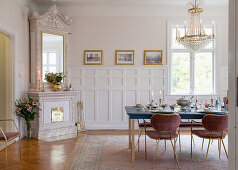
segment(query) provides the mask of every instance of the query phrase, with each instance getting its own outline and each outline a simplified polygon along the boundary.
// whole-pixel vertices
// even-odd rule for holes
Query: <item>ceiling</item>
[[[31,0],[32,1],[36,3],[38,5],[46,5],[53,4],[53,2],[51,1],[55,1],[56,5],[57,3],[62,4],[66,4],[68,5],[72,3],[82,3],[89,2],[94,3],[92,2],[99,3],[152,3],[168,5],[175,5],[182,6],[186,5],[189,0]],[[204,4],[209,6],[213,6],[228,5],[228,0],[204,0]]]

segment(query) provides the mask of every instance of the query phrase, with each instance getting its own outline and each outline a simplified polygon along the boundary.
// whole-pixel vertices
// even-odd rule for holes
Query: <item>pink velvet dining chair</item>
[[[150,137],[152,139],[156,140],[157,145],[156,148],[154,155],[153,162],[153,168],[155,162],[158,150],[160,140],[169,140],[171,141],[172,149],[173,147],[174,156],[176,160],[178,168],[179,168],[179,162],[176,153],[176,147],[175,147],[178,135],[177,132],[176,132],[180,124],[181,120],[180,116],[177,114],[156,114],[151,117],[151,126],[152,126],[154,130],[145,130],[146,135]],[[146,153],[145,153],[146,155],[148,154]],[[146,144],[145,147],[146,149]],[[174,139],[174,143],[173,141]]]
[[[19,137],[19,143],[20,157],[21,160],[21,150],[20,137],[20,133],[18,128],[14,120],[12,119],[0,119],[0,122],[12,122],[14,125],[16,129],[16,132],[4,132],[2,128],[1,127],[0,125],[0,142],[5,142],[6,148],[5,147],[6,157],[6,168],[7,166],[7,158],[8,156],[7,151],[8,143],[13,140]]]
[[[139,119],[137,119],[138,123],[138,141],[137,139],[138,150],[139,152],[140,142],[140,138],[143,133],[144,132],[146,128],[152,128],[151,123],[143,119],[141,123]],[[145,136],[146,138],[146,135]]]
[[[204,139],[209,139],[208,147],[207,150],[204,165],[204,169],[206,164],[206,163],[210,145],[211,145],[211,141],[216,140],[218,140],[218,145],[219,157],[220,159],[221,147],[221,143],[222,143],[227,157],[228,159],[228,155],[223,139],[225,138],[226,134],[225,132],[228,128],[228,115],[220,115],[208,114],[203,117],[202,122],[205,129],[206,130],[193,130],[191,126],[191,158],[192,156],[192,135],[195,135],[201,138],[203,138],[203,143],[204,141]]]
[[[179,126],[178,133],[179,137],[178,135],[179,140],[179,144],[180,150],[181,152],[181,135],[180,130],[181,132],[181,128],[186,128],[187,130],[187,128],[191,129],[191,127],[194,128],[203,128],[203,126],[202,122],[198,122],[191,120],[192,121],[187,120],[189,121],[184,121],[183,123],[182,120]],[[195,142],[193,138],[192,139],[195,146]]]

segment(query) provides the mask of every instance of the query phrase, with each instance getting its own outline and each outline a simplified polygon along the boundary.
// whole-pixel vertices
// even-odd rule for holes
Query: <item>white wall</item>
[[[29,38],[28,33],[29,35],[28,20],[28,8],[24,7],[20,2],[21,1],[9,0],[1,0],[0,5],[0,31],[1,31],[5,32],[14,36],[14,61],[13,59],[14,65],[14,83],[15,87],[14,91],[15,93],[14,97],[17,98],[24,96],[28,90],[29,76]],[[11,117],[15,118],[15,114],[13,109],[8,117]],[[21,123],[21,132],[23,132],[23,126]]]
[[[178,5],[162,3],[144,2],[146,1],[137,2],[133,1],[123,2],[118,1],[114,2],[110,1],[94,1],[90,2],[84,1],[75,2],[69,3],[59,2],[58,7],[67,15],[72,17],[73,21],[72,28],[70,66],[71,64],[72,87],[80,91],[79,99],[83,100],[85,104],[86,124],[88,128],[93,129],[113,128],[122,129],[127,127],[126,116],[124,110],[124,105],[133,105],[136,103],[140,103],[144,104],[149,101],[151,91],[165,90],[167,95],[168,85],[167,46],[167,22],[182,22],[188,17],[186,13],[186,2],[182,5]],[[217,24],[218,36],[218,44],[219,69],[220,73],[225,79],[220,78],[217,82],[220,82],[218,93],[221,92],[224,94],[227,88],[227,70],[228,40],[228,6],[227,2],[225,4],[206,6],[205,11],[202,17],[204,22],[210,23],[213,19]],[[94,49],[103,50],[104,54],[104,66],[83,66],[84,57],[82,52],[87,49]],[[148,49],[163,50],[164,54],[164,66],[144,66],[143,63],[144,58],[143,51]],[[119,66],[115,65],[115,50],[127,50],[135,50],[135,66]],[[170,103],[174,103],[179,96],[166,96]],[[44,11],[49,7],[41,6],[40,10]]]

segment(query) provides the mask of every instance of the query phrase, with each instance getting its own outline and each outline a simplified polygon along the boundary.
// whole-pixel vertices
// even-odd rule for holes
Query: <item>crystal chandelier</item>
[[[192,8],[188,9],[188,13],[190,14],[190,22],[187,28],[187,23],[185,20],[184,27],[184,32],[185,32],[184,36],[180,37],[180,29],[179,31],[178,26],[177,24],[176,31],[176,41],[180,44],[184,46],[184,47],[194,51],[204,48],[205,46],[215,39],[214,30],[214,22],[212,22],[212,34],[208,35],[207,35],[205,31],[205,27],[203,26],[202,21],[200,18],[200,15],[203,11],[204,10],[200,7],[204,5],[203,0],[193,0],[187,4],[192,6]]]

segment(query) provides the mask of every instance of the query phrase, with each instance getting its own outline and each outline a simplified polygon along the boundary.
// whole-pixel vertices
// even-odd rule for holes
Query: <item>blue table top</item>
[[[154,113],[147,109],[145,109],[145,111],[141,109],[138,109],[134,106],[125,106],[125,111],[126,109],[127,114],[129,117],[129,119],[151,119],[151,116],[154,114],[159,113],[161,112],[158,112]],[[210,114],[214,114],[219,115],[228,114],[225,112],[217,112],[209,113],[201,112],[203,113],[193,112],[176,112],[177,114],[179,114],[182,120],[183,119],[202,119],[205,115]],[[166,114],[173,114],[174,112],[165,112],[167,113],[162,112],[161,113]]]

